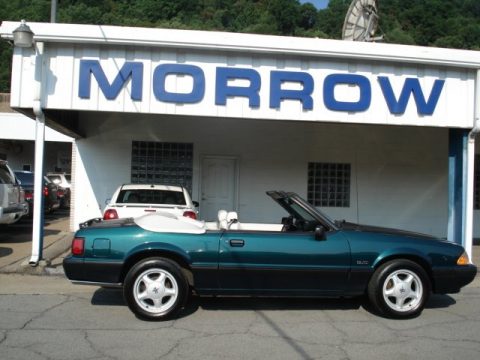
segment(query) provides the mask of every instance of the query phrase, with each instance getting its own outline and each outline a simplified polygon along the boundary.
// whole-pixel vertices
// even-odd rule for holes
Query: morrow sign
[[[354,113],[368,110],[372,102],[372,87],[376,86],[380,88],[383,99],[392,115],[401,115],[405,113],[408,104],[413,98],[418,115],[428,116],[434,113],[445,83],[444,79],[435,79],[431,88],[424,89],[417,77],[408,77],[404,79],[401,91],[394,92],[390,76],[377,76],[375,83],[364,75],[348,73],[330,73],[323,78],[316,78],[306,71],[294,71],[270,70],[268,79],[263,78],[261,73],[251,68],[216,66],[215,71],[215,90],[214,103],[218,106],[225,106],[229,98],[239,97],[248,99],[248,106],[253,109],[260,108],[262,101],[268,101],[269,109],[280,109],[282,101],[291,100],[300,102],[303,111],[314,111],[321,101],[327,110]],[[199,103],[204,99],[207,79],[203,70],[200,66],[188,64],[164,63],[157,65],[153,70],[153,77],[145,79],[143,62],[128,61],[123,64],[113,79],[108,79],[99,60],[80,59],[78,95],[81,99],[91,99],[92,77],[107,100],[115,100],[126,85],[130,82],[130,98],[134,101],[142,101],[143,97],[144,81],[151,82],[151,88],[156,100],[164,103],[187,104]],[[167,90],[166,81],[169,76],[192,77],[192,88],[185,92]],[[341,85],[347,85],[358,89],[358,96],[354,99],[338,99],[335,89]],[[269,99],[261,99],[260,91],[265,80],[269,85]],[[315,87],[322,86],[322,95],[320,100],[315,95]],[[247,85],[238,86],[233,84],[234,80],[243,80]],[[286,88],[286,84],[296,84],[296,89]]]

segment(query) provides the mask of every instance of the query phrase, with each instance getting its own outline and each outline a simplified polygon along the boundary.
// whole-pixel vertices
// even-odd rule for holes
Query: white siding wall
[[[75,209],[74,224],[100,215],[106,201],[118,185],[130,182],[131,140],[151,141],[194,142],[194,160],[193,199],[199,200],[200,163],[203,155],[230,155],[239,157],[239,221],[279,221],[283,213],[265,194],[266,189],[293,190],[306,197],[307,183],[307,165],[309,161],[324,162],[347,162],[352,164],[351,203],[350,208],[324,208],[329,215],[357,222],[390,226],[424,232],[446,237],[447,221],[448,129],[442,129],[322,124],[318,123],[257,121],[249,120],[193,118],[139,115],[134,116],[108,113],[90,113],[82,116],[81,121],[88,137],[77,141]]]
[[[68,44],[49,44],[45,51],[44,90],[43,105],[45,109],[55,109],[177,115],[261,119],[334,122],[351,123],[451,127],[473,127],[474,90],[476,74],[473,70],[388,62],[351,60],[306,56],[269,54],[253,55],[248,53],[210,52],[195,50],[135,47],[131,46],[105,46],[90,44],[75,46]],[[200,101],[193,103],[170,103],[157,100],[153,93],[154,70],[162,64],[176,64],[193,65],[201,68],[205,78],[205,94]],[[90,99],[79,98],[80,60],[98,60],[109,83],[111,84],[126,61],[143,63],[142,101],[131,100],[131,78],[114,100],[107,100],[92,75]],[[332,74],[352,74],[364,76],[370,84],[372,93],[370,106],[364,111],[349,112],[329,110],[323,102],[323,84],[326,77]],[[226,105],[215,105],[216,67],[252,69],[261,76],[260,107],[250,108],[245,97],[228,98]],[[408,103],[404,114],[392,114],[389,110],[378,80],[379,75],[388,77],[397,100],[407,78],[418,78],[427,100],[435,80],[446,80],[433,115],[420,116],[412,97]],[[314,79],[313,110],[304,110],[298,100],[282,100],[280,110],[269,107],[271,71],[307,72]],[[14,51],[12,72],[11,107],[32,108],[35,57],[34,50],[16,47]],[[190,93],[194,82],[190,76],[171,76],[164,81],[167,91],[174,93]],[[335,89],[336,101],[355,102],[360,98],[359,86],[338,85]],[[299,83],[287,81],[281,89],[299,89]],[[238,79],[232,82],[237,86],[247,86],[250,82]],[[325,40],[325,46],[333,44]]]

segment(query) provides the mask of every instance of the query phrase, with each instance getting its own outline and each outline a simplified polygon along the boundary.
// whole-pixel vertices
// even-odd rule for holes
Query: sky
[[[309,2],[313,4],[316,8],[321,9],[326,8],[329,0],[300,0],[300,3],[304,3]]]

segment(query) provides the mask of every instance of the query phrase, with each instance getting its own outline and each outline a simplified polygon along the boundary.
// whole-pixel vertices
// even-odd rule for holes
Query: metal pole
[[[475,118],[474,126],[471,132],[470,132],[468,140],[467,171],[466,175],[467,179],[465,199],[466,199],[465,208],[466,215],[465,220],[465,239],[464,245],[471,261],[472,261],[473,233],[473,222],[474,224],[473,216],[474,204],[473,206],[474,190],[475,150],[475,143],[476,137],[480,132],[480,70],[477,70],[475,88],[475,110],[474,114]]]
[[[37,265],[42,258],[43,246],[43,222],[44,218],[43,205],[43,172],[44,150],[45,122],[44,116],[36,116],[35,156],[34,193],[33,219],[32,240],[32,255],[29,263],[33,266]]]
[[[42,110],[42,90],[43,64],[44,42],[37,42],[35,45],[35,71],[33,108],[36,118],[35,156],[34,195],[32,242],[32,255],[29,264],[32,266],[36,266],[42,258],[43,246],[43,221],[44,217],[43,204],[43,178],[44,156],[45,122],[45,117]]]
[[[57,7],[57,0],[51,0],[51,17],[50,22],[52,23],[56,23]]]

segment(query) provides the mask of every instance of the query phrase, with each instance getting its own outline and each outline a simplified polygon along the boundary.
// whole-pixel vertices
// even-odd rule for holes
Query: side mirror
[[[315,236],[315,240],[322,241],[326,240],[326,230],[324,226],[320,225],[317,225],[314,232]]]
[[[195,207],[199,207],[199,202],[197,201],[192,201],[192,202]]]

